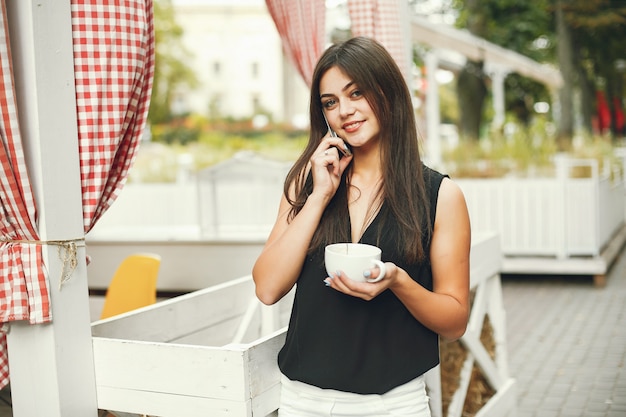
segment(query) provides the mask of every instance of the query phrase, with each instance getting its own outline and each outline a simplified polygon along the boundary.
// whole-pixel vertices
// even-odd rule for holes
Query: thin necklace
[[[380,198],[376,198],[376,204],[371,204],[368,208],[367,216],[364,219],[359,235],[359,241],[361,240],[365,232],[374,220],[379,212],[382,205],[382,201]]]
[[[382,178],[379,178],[373,185],[363,188],[366,190],[375,187],[379,188],[373,193],[373,197],[368,204],[366,214],[363,220],[358,236],[358,241],[360,241],[363,235],[369,226],[373,221],[378,213],[382,205],[382,201],[380,193],[380,185]],[[361,189],[357,188],[359,192],[359,196],[354,201],[358,200],[361,196]]]

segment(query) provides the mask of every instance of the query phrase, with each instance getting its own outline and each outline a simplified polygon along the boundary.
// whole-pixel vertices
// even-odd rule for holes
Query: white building
[[[308,124],[308,88],[298,73],[282,52],[281,39],[263,0],[173,0],[177,23],[184,29],[183,43],[193,56],[190,65],[198,77],[199,86],[192,91],[181,91],[174,104],[179,111],[187,111],[207,116],[244,118],[260,114],[270,114],[276,122],[287,122],[303,128]]]

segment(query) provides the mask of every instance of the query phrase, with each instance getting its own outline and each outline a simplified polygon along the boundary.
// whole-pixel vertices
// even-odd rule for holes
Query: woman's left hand
[[[345,294],[360,298],[367,301],[371,300],[394,284],[398,276],[400,269],[393,263],[385,262],[386,273],[383,279],[377,282],[362,282],[353,280],[340,271],[325,279],[324,282],[330,287]],[[380,271],[376,266],[368,271],[370,271],[369,279],[376,279]]]

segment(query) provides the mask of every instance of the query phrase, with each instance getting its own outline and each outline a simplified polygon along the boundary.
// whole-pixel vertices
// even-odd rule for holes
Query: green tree
[[[457,26],[467,29],[474,34],[506,48],[513,50],[541,62],[557,63],[564,79],[564,86],[559,92],[559,104],[558,133],[561,148],[567,148],[574,133],[574,108],[578,107],[582,116],[582,127],[590,133],[592,129],[592,115],[596,110],[594,91],[603,91],[611,108],[612,130],[615,131],[615,114],[624,97],[624,72],[626,64],[626,4],[621,0],[535,0],[531,2],[519,2],[515,0],[454,0],[453,4],[459,15]],[[550,98],[544,86],[512,73],[506,79],[507,107],[516,112],[522,121],[527,118],[529,109],[524,109],[525,103]],[[476,123],[480,123],[482,116],[482,107],[471,106],[459,99],[463,108],[459,110],[466,113],[465,119],[472,119],[470,126],[475,131]],[[475,88],[459,79],[459,94],[475,94]],[[580,97],[579,105],[575,106],[574,100],[576,96]],[[466,71],[478,63],[468,63]]]
[[[557,32],[558,46],[557,51],[558,61],[564,84],[559,93],[560,107],[560,111],[557,135],[560,149],[564,149],[568,147],[574,132],[573,99],[573,87],[575,83],[574,50],[570,28],[565,19],[563,10],[565,5],[564,0],[555,0],[556,34]]]
[[[468,60],[466,64],[460,72],[457,79],[457,92],[459,107],[459,130],[462,137],[471,140],[477,140],[479,137],[485,100],[487,96],[487,90],[483,68],[483,62],[479,62]],[[462,5],[460,22],[474,35],[480,37],[485,38],[487,33],[487,28],[488,9],[482,1],[478,0],[466,0]]]
[[[550,31],[551,19],[546,12],[548,0],[537,0],[530,2],[520,2],[516,0],[454,0],[453,5],[458,12],[457,26],[468,30],[474,35],[539,61],[552,60],[554,41]],[[476,139],[479,135],[480,127],[483,122],[484,104],[488,94],[486,76],[483,71],[483,63],[468,61],[458,78],[457,85],[461,117],[460,122],[460,130],[465,137]],[[528,124],[531,112],[529,108],[533,101],[550,99],[545,87],[534,81],[515,74],[507,76],[505,87],[507,108],[523,122]]]
[[[156,0],[154,4],[155,38],[155,72],[148,121],[153,125],[170,121],[172,117],[172,101],[177,90],[184,86],[191,88],[196,87],[198,82],[195,73],[187,64],[191,55],[182,45],[183,28],[176,23],[174,10],[170,0]]]

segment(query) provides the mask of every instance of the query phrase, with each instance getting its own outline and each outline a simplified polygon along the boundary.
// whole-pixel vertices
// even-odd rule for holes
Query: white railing
[[[276,363],[276,355],[283,343],[292,301],[292,293],[272,307],[263,306],[255,299],[252,279],[248,276],[175,298],[126,314],[96,322],[92,326],[98,400],[98,408],[129,413],[177,417],[265,416],[274,413],[279,404],[280,376]],[[502,416],[513,410],[515,402],[514,381],[507,373],[505,313],[502,306],[499,276],[501,258],[497,235],[485,235],[476,237],[472,245],[471,266],[471,286],[475,293],[468,330],[461,340],[469,354],[460,376],[461,385],[448,410],[447,417],[460,416],[473,364],[477,364],[496,393],[480,412],[479,416]],[[431,397],[434,417],[441,416],[441,391],[437,368],[428,374],[427,382]],[[485,315],[489,315],[497,348],[495,360],[490,357],[479,338]]]
[[[466,415],[463,409],[470,385],[473,367],[477,365],[487,383],[496,392],[477,413],[475,417],[494,417],[513,416],[516,404],[515,380],[509,376],[506,337],[506,314],[503,304],[500,277],[500,246],[497,236],[478,238],[480,244],[473,244],[470,261],[471,269],[470,273],[471,281],[470,286],[474,294],[467,330],[460,340],[468,355],[459,373],[459,387],[452,396],[447,409],[446,417],[460,417]],[[431,403],[431,410],[433,417],[443,416],[441,401],[441,393],[436,391],[441,388],[439,368],[427,373],[427,383],[430,389]],[[484,322],[488,316],[491,325],[495,350],[493,358],[480,339]]]

